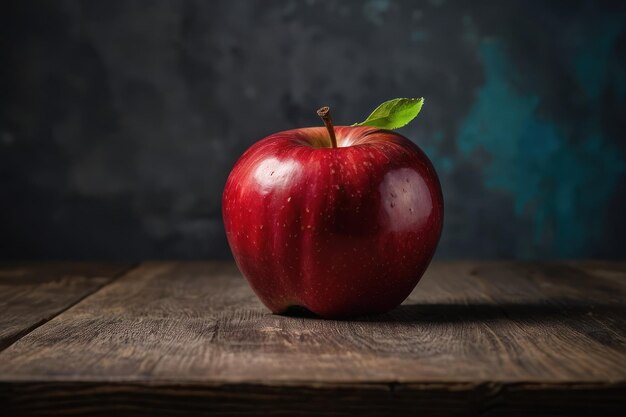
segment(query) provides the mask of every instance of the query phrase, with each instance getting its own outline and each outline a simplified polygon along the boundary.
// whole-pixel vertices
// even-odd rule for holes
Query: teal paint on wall
[[[507,55],[503,43],[491,40],[482,42],[480,50],[485,72],[485,83],[479,90],[477,98],[468,115],[460,127],[457,144],[464,158],[474,158],[480,150],[487,152],[490,158],[482,173],[484,185],[487,189],[499,189],[510,193],[515,203],[515,216],[532,218],[535,248],[533,253],[521,254],[527,257],[541,257],[540,251],[548,250],[548,256],[573,257],[583,254],[587,244],[600,237],[597,231],[601,230],[602,214],[599,210],[607,204],[618,179],[624,172],[626,165],[622,156],[601,133],[596,117],[569,136],[558,124],[537,112],[541,102],[540,91],[521,91],[515,84],[523,75],[515,67]],[[584,64],[576,68],[576,75],[585,88],[590,100],[597,98],[603,87],[607,53],[599,51],[594,63],[588,63],[587,51],[582,53]],[[604,36],[601,44],[611,44]],[[598,41],[592,38],[589,42],[594,46]],[[611,31],[613,39],[618,32]]]
[[[606,16],[604,19],[593,22],[589,22],[578,38],[580,42],[574,50],[573,59],[571,59],[574,70],[574,74],[581,87],[586,93],[589,99],[593,100],[597,100],[606,84],[606,80],[608,73],[607,62],[613,49],[616,39],[623,27],[623,16]]]

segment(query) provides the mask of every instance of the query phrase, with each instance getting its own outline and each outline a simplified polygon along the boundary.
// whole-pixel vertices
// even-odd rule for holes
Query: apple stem
[[[317,114],[321,117],[328,131],[332,148],[337,148],[336,136],[334,130],[330,113],[330,109],[327,105],[317,110]]]

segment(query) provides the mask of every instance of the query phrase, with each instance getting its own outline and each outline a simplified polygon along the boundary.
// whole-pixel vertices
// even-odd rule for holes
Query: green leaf
[[[418,115],[424,102],[424,97],[420,98],[398,98],[384,102],[375,109],[368,117],[365,121],[351,125],[353,126],[371,126],[389,130],[399,128],[406,125]]]

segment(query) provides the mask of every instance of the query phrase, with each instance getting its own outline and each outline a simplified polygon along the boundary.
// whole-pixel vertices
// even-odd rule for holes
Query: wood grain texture
[[[416,415],[435,416],[623,416],[624,386],[526,384],[319,384],[274,385],[256,384],[230,384],[130,383],[59,382],[55,383],[0,383],[0,397],[7,415],[52,416],[65,415],[98,416],[124,415],[133,416],[318,416],[322,415],[343,416],[412,416]]]
[[[31,330],[44,323],[52,317],[100,288],[128,268],[131,265],[115,264],[44,262],[43,263],[15,264],[4,263],[0,265],[0,351]]]
[[[585,263],[502,263],[450,262],[433,264],[418,287],[404,304],[387,315],[348,321],[321,320],[316,318],[274,316],[265,310],[231,263],[145,263],[19,340],[0,354],[0,403],[17,414],[44,415],[52,410],[82,415],[108,415],[118,411],[131,415],[265,415],[312,415],[331,411],[337,415],[393,415],[422,412],[437,415],[618,415],[625,410],[626,386],[626,267]]]

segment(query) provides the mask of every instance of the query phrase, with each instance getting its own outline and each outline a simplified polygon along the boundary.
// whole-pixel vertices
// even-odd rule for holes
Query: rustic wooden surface
[[[123,271],[128,269],[130,265],[114,264],[44,262],[24,264],[0,264],[0,350],[10,345],[22,335],[39,326],[109,282]]]
[[[388,315],[345,321],[271,315],[258,301],[232,263],[151,262],[139,265],[120,277],[99,282],[94,293],[43,324],[22,325],[18,314],[0,318],[3,327],[25,329],[0,354],[0,409],[15,415],[73,414],[78,415],[110,415],[114,413],[133,415],[317,415],[322,411],[337,415],[508,415],[619,415],[626,411],[626,264],[601,262],[533,263],[489,262],[435,262],[407,301]],[[18,305],[19,274],[0,275],[0,304],[28,310]],[[38,309],[57,303],[60,291],[39,286],[35,273],[27,276],[32,288],[42,288],[36,297]]]

